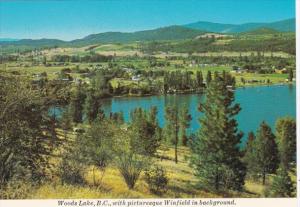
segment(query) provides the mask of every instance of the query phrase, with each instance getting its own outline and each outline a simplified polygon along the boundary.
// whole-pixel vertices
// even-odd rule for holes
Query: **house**
[[[140,73],[139,75],[136,75],[132,76],[132,80],[135,81],[140,81],[141,77]]]
[[[280,74],[284,74],[288,73],[288,70],[285,68],[281,69],[275,69],[275,73]]]
[[[131,73],[135,70],[134,69],[130,68],[123,68],[122,70],[126,71],[127,73]]]

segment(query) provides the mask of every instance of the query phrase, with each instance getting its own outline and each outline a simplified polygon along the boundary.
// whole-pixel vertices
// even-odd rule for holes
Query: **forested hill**
[[[149,30],[133,32],[108,32],[89,35],[83,38],[70,41],[64,41],[56,39],[23,39],[15,41],[0,41],[0,46],[2,51],[9,49],[15,50],[18,49],[29,49],[51,47],[78,47],[96,44],[119,43],[127,43],[140,41],[143,42],[152,41],[181,40],[194,39],[202,34],[211,32],[216,33],[227,33],[240,34],[242,35],[246,33],[253,34],[258,34],[290,32],[295,32],[295,18],[286,20],[270,23],[251,23],[239,25],[214,23],[208,22],[199,22],[181,26],[176,25]]]
[[[295,18],[290,18],[292,19],[288,19],[269,23],[255,23],[235,24],[226,24],[207,22],[201,21],[184,25],[185,27],[193,29],[203,30],[212,32],[223,33],[238,33],[247,32],[261,28],[267,28],[277,30],[283,32],[295,32]]]
[[[169,40],[178,40],[195,38],[197,36],[204,33],[203,31],[187,28],[180,26],[168,26],[170,27],[157,28],[159,29],[141,31],[130,33],[114,32],[110,32],[95,34],[90,35],[82,39],[71,41],[72,44],[80,45],[89,44],[95,44],[100,42],[103,43],[113,43],[117,42],[124,43],[138,41],[146,41]]]
[[[119,32],[108,32],[89,35],[83,38],[70,41],[64,41],[56,39],[40,39],[36,40],[28,39],[23,39],[18,41],[10,42],[4,41],[6,42],[0,42],[0,45],[12,45],[17,46],[19,45],[34,46],[84,46],[93,44],[104,43],[125,43],[139,41],[149,41],[172,40],[176,40],[191,39],[196,37],[204,33],[203,31],[187,28],[180,26],[171,26],[150,30],[141,31],[129,33]]]

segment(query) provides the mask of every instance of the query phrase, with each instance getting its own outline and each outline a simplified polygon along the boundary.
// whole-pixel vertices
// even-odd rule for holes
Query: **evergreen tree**
[[[256,138],[253,132],[251,131],[248,135],[247,143],[246,147],[244,151],[244,155],[243,160],[247,167],[248,176],[253,176],[255,175],[249,172],[256,171],[258,170],[254,170],[256,167],[257,166],[256,161],[255,141]]]
[[[148,120],[154,127],[155,125],[155,140],[158,140],[156,141],[161,142],[162,136],[162,131],[161,127],[160,127],[157,119],[157,115],[158,111],[156,106],[152,106],[150,109]],[[159,144],[160,146],[160,143]]]
[[[178,161],[178,146],[179,138],[178,140],[179,128],[179,123],[178,110],[176,106],[168,106],[165,108],[165,112],[166,128],[167,132],[171,141],[174,145],[174,149],[175,153],[174,157],[175,159],[175,163],[179,162]]]
[[[96,95],[94,90],[90,90],[88,93],[86,98],[84,107],[86,116],[89,123],[91,123],[96,120],[97,117],[101,118],[100,117],[101,110],[100,107],[101,107],[100,98]]]
[[[210,83],[212,79],[212,75],[210,71],[207,72],[206,81],[206,85],[207,87]]]
[[[241,160],[242,154],[239,149],[239,145],[243,134],[237,130],[238,122],[233,118],[241,111],[239,104],[233,104],[234,100],[234,92],[227,89],[225,80],[221,77],[217,76],[208,86],[205,103],[200,104],[200,110],[205,114],[200,120],[201,128],[200,128],[197,136],[191,145],[192,149],[191,163],[195,170],[196,174],[200,181],[200,185],[207,189],[212,190],[232,189],[241,190],[244,184],[245,168]]]
[[[186,105],[182,108],[180,115],[180,124],[179,122],[180,128],[181,140],[183,145],[186,146],[187,144],[187,135],[186,131],[190,126],[190,121],[192,120],[192,116],[189,113],[189,111]]]
[[[291,179],[289,175],[288,174],[287,170],[282,164],[278,169],[276,174],[269,189],[267,190],[269,191],[268,193],[270,197],[293,197],[294,195],[295,188]]]
[[[72,117],[70,115],[70,110],[68,106],[64,111],[63,110],[62,116],[60,120],[61,127],[63,130],[64,132],[64,136],[66,140],[67,137],[67,131],[71,129],[72,127]]]
[[[276,137],[281,161],[283,164],[285,168],[289,169],[289,165],[291,162],[296,160],[296,123],[294,119],[287,117],[286,118],[282,118],[277,120],[276,125]]]
[[[77,123],[81,123],[82,122],[83,114],[83,106],[85,98],[86,97],[84,93],[81,85],[79,85],[76,89],[75,93],[71,98],[71,113],[73,120],[73,122]]]
[[[203,87],[203,76],[201,71],[197,71],[196,74],[196,78],[197,88],[199,89]]]
[[[53,151],[60,143],[59,139],[53,139],[52,134],[51,118],[49,115],[49,100],[43,95],[41,91],[32,87],[31,83],[21,79],[12,77],[7,78],[2,76],[0,79],[0,135],[0,191],[11,181],[29,181],[35,183],[37,183],[43,180],[49,167],[49,161]]]
[[[139,148],[138,147],[140,148],[140,153],[147,155],[154,155],[159,145],[159,142],[158,137],[154,136],[156,135],[156,127],[157,127],[155,119],[153,120],[149,120],[149,114],[141,108],[137,108],[131,112],[131,120],[132,118],[131,129],[137,134],[139,142],[140,142],[138,146],[135,147]]]
[[[289,74],[288,78],[291,83],[293,81],[293,77],[294,77],[292,68],[289,69]]]
[[[252,169],[248,169],[250,172],[261,175],[263,185],[265,185],[266,176],[271,173],[275,173],[279,163],[278,150],[277,145],[275,141],[275,136],[272,132],[271,128],[263,121],[261,124],[259,129],[258,129],[254,145],[254,152],[256,156],[252,162],[256,164],[254,166]]]

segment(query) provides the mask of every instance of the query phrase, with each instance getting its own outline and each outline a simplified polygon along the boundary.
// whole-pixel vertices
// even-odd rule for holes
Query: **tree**
[[[208,86],[206,93],[206,99],[204,103],[200,104],[199,110],[205,114],[200,120],[201,127],[191,146],[192,150],[192,154],[190,160],[198,178],[201,186],[209,190],[217,190],[230,189],[241,190],[244,184],[245,168],[241,160],[242,154],[240,151],[239,146],[243,133],[238,131],[238,124],[234,117],[241,109],[239,104],[234,104],[234,92],[226,88],[227,82],[221,77],[217,76]]]
[[[210,83],[212,79],[212,75],[210,71],[207,72],[206,81],[206,82],[207,87]]]
[[[196,78],[197,88],[199,88],[199,89],[203,87],[203,76],[201,71],[197,71],[196,74]]]
[[[61,143],[58,139],[52,139],[51,134],[48,97],[43,96],[41,91],[32,87],[30,83],[25,80],[17,78],[8,78],[0,77],[0,163],[0,188],[4,187],[12,180],[22,181],[28,179],[34,182],[38,182],[42,181],[49,166],[49,160],[52,154],[53,149]]]
[[[190,121],[192,120],[192,116],[189,113],[189,111],[186,105],[182,108],[179,118],[180,116],[180,124],[179,122],[180,128],[181,140],[183,145],[186,146],[187,144],[187,136],[186,131],[190,126]]]
[[[82,122],[83,114],[83,106],[85,98],[86,97],[83,90],[81,85],[79,85],[76,89],[76,90],[72,97],[71,98],[71,106],[70,104],[71,110],[71,114],[73,121],[73,122],[77,123],[81,123]]]
[[[131,120],[132,118],[131,129],[135,131],[140,142],[139,146],[141,147],[141,152],[145,153],[147,155],[154,155],[159,145],[159,140],[157,136],[156,135],[156,129],[158,125],[156,121],[156,110],[153,108],[150,112],[152,113],[148,113],[141,108],[137,108],[131,112]]]
[[[289,74],[288,79],[291,83],[293,80],[293,75],[294,77],[292,68],[290,68],[289,70]]]
[[[116,127],[115,126],[114,133],[112,139],[115,140],[113,149],[114,153],[114,158],[115,156],[114,162],[127,185],[129,189],[133,189],[141,173],[151,162],[150,157],[145,155],[140,149],[140,141],[136,132],[130,128],[126,130]]]
[[[179,162],[178,161],[178,154],[177,150],[178,146],[179,123],[178,110],[176,106],[167,106],[165,109],[165,115],[166,125],[166,129],[171,139],[171,141],[174,145],[174,149],[175,153],[174,158],[175,156],[175,163]]]
[[[46,65],[47,64],[47,60],[46,56],[43,56],[42,61],[43,65]]]
[[[71,129],[72,127],[72,117],[70,115],[70,111],[68,106],[64,111],[63,110],[62,116],[60,120],[60,124],[62,129],[63,129],[64,133],[65,140],[67,137],[67,131]]]
[[[87,163],[93,166],[93,181],[95,186],[96,184],[95,173],[95,169],[99,169],[102,173],[100,183],[105,173],[106,168],[113,158],[113,153],[114,141],[112,138],[113,134],[113,130],[111,128],[112,124],[108,121],[102,121],[100,125],[98,122],[93,123],[88,131],[80,141],[78,144],[79,145]]]
[[[255,145],[255,139],[256,139],[255,135],[251,130],[248,135],[247,144],[244,151],[244,155],[243,160],[245,163],[247,167],[248,171],[249,172],[253,171],[253,170],[256,166],[256,153],[254,143]],[[248,174],[248,176],[253,176],[253,174],[249,173]]]
[[[267,190],[269,191],[268,193],[270,197],[293,197],[294,195],[295,188],[291,179],[289,175],[288,174],[287,170],[282,164],[278,169],[276,174],[269,189]]]
[[[155,127],[155,131],[154,140],[156,140],[157,144],[156,143],[156,148],[160,146],[158,145],[161,145],[162,135],[162,129],[159,125],[157,118],[157,115],[158,111],[156,106],[152,106],[150,109],[149,113],[148,114],[148,121]]]
[[[60,178],[62,185],[66,183],[68,184],[79,185],[85,184],[84,173],[84,172],[86,168],[86,158],[82,150],[83,149],[81,145],[81,137],[77,136],[76,135],[74,142],[71,142],[67,149],[61,154],[61,161],[58,166],[58,172],[57,172]]]
[[[93,89],[89,91],[86,98],[84,107],[86,116],[89,122],[90,123],[91,123],[96,120],[97,116],[100,118],[101,108],[100,97],[99,97],[96,95],[94,90]]]
[[[248,169],[250,173],[252,173],[259,174],[262,178],[262,182],[264,186],[265,184],[266,176],[271,173],[275,173],[279,163],[278,149],[275,140],[275,136],[272,132],[271,128],[263,121],[260,125],[260,126],[257,132],[256,137],[254,144],[254,150],[255,156],[253,161],[251,161],[255,164],[252,169]]]
[[[281,118],[277,120],[276,125],[276,140],[277,142],[280,155],[281,162],[282,162],[285,168],[289,169],[289,165],[291,162],[296,160],[296,124],[295,120],[289,117],[284,117],[286,118]]]
[[[97,70],[96,74],[92,80],[92,86],[97,94],[99,94],[99,97],[102,97],[110,94],[110,88],[111,86],[109,82],[109,79],[105,73],[105,71],[101,70]]]

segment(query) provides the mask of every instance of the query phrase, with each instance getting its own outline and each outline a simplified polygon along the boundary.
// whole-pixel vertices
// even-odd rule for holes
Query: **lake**
[[[256,131],[263,120],[266,121],[274,130],[276,121],[279,117],[290,116],[294,118],[296,117],[296,89],[295,85],[275,85],[271,86],[265,86],[241,88],[236,89],[235,94],[236,103],[239,103],[242,109],[236,117],[239,124],[239,130],[243,131],[245,135],[244,136],[242,145],[246,142],[247,134],[251,131],[257,132]],[[178,108],[187,105],[192,116],[191,126],[188,132],[196,132],[200,126],[198,121],[202,114],[197,109],[199,102],[203,100],[204,96],[200,94],[178,94],[176,95],[166,95],[143,97],[127,97],[106,99],[103,103],[103,109],[107,115],[111,112],[118,112],[123,111],[125,121],[130,121],[130,111],[137,107],[141,107],[147,110],[152,106],[156,106],[158,109],[158,119],[160,126],[164,126],[164,109],[165,105],[177,104]]]
[[[235,89],[235,101],[240,104],[242,109],[236,117],[239,123],[238,127],[244,134],[242,146],[246,143],[247,134],[251,131],[256,132],[261,122],[264,120],[271,126],[274,131],[275,127],[275,123],[278,118],[286,116],[290,116],[296,119],[296,89],[295,85],[275,85],[271,86],[262,86],[242,88]],[[164,125],[164,111],[165,105],[172,105],[176,104],[180,107],[187,105],[192,116],[191,126],[188,133],[195,132],[199,129],[200,125],[198,121],[202,114],[197,109],[199,102],[204,100],[204,95],[198,94],[178,94],[176,95],[166,95],[143,97],[128,97],[116,98],[118,97],[103,100],[103,109],[108,116],[110,112],[118,112],[123,111],[125,122],[130,121],[130,112],[137,107],[141,107],[144,109],[149,110],[151,106],[156,106],[158,110],[158,122],[162,128]],[[54,113],[60,117],[61,108],[53,108],[50,113]]]

